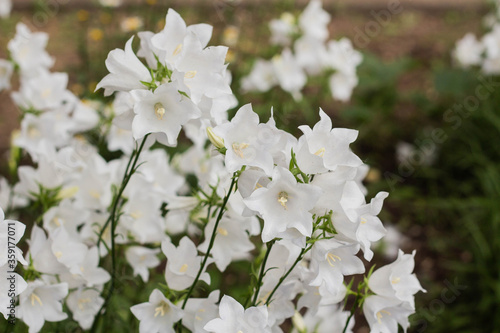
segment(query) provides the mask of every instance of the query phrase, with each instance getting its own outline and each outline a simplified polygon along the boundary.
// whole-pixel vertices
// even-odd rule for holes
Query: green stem
[[[352,317],[353,317],[358,304],[359,296],[359,294],[357,294],[355,300],[355,301],[352,308],[349,316],[347,320],[343,330],[342,333],[345,333],[349,324],[350,321]]]
[[[108,304],[114,292],[116,272],[116,258],[115,235],[117,220],[116,216],[119,209],[118,207],[121,200],[120,200],[129,181],[136,170],[137,164],[140,154],[144,147],[146,141],[149,134],[147,134],[143,139],[140,146],[132,154],[129,159],[121,184],[120,189],[114,197],[112,203],[111,213],[109,217],[101,230],[97,244],[98,247],[102,239],[102,235],[110,222],[111,224],[111,249],[112,271],[108,292],[104,302],[97,314],[94,321],[91,331],[95,332],[102,312]]]
[[[312,245],[308,247],[303,248],[297,258],[293,264],[286,273],[286,274],[282,276],[277,284],[271,292],[268,297],[265,305],[269,305],[275,292],[288,276],[299,262],[300,262],[305,254],[306,253],[311,249]]]
[[[261,267],[256,287],[256,291],[255,291],[252,303],[252,307],[256,305],[257,300],[260,290],[262,283],[263,278],[265,274],[265,269],[266,263],[272,248],[275,242],[275,239],[267,243],[267,248]]]
[[[219,223],[223,217],[224,211],[232,191],[236,182],[236,172],[233,176],[229,190],[225,197],[221,207],[220,208],[219,212],[210,240],[208,248],[201,265],[199,270],[195,278],[195,279],[187,293],[182,305],[182,309],[184,309],[186,305],[188,300],[192,293],[204,269],[210,254],[210,252],[214,244],[216,233],[217,235],[217,230]]]

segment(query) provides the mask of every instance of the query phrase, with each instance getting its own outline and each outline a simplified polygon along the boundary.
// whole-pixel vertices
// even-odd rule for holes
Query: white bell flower
[[[350,100],[352,93],[354,89],[358,84],[358,78],[355,73],[351,74],[351,73],[338,72],[330,76],[329,81],[330,90],[333,98],[340,101],[344,102],[348,102]]]
[[[304,34],[310,37],[323,41],[327,39],[329,35],[328,29],[328,25],[331,19],[330,14],[323,9],[322,6],[321,0],[311,0],[299,17],[299,25]]]
[[[268,324],[268,312],[266,306],[251,307],[245,310],[243,306],[230,296],[224,295],[219,305],[219,317],[208,322],[203,328],[207,331],[213,333],[241,332],[250,333],[271,333],[271,329]]]
[[[247,233],[247,229],[252,223],[252,218],[246,218],[240,217],[236,214],[230,214],[229,212],[224,215],[220,221],[216,232],[217,234],[211,252],[215,264],[222,273],[232,261],[240,259],[246,259],[250,256],[250,251],[254,249],[255,245],[251,242]],[[213,219],[205,226],[205,241],[201,244],[198,247],[201,252],[205,252],[208,249],[209,241],[214,230],[215,223],[215,219]]]
[[[125,256],[128,262],[134,270],[134,276],[140,275],[143,281],[146,282],[149,280],[149,269],[156,267],[161,263],[157,256],[161,249],[152,249],[140,246],[132,246],[126,249]]]
[[[184,316],[182,319],[182,324],[192,332],[195,333],[208,333],[208,331],[203,328],[209,321],[218,316],[219,308],[217,304],[219,298],[220,290],[213,290],[207,298],[189,298],[186,304]]]
[[[334,239],[324,239],[314,243],[311,256],[312,258],[311,267],[316,276],[310,283],[311,286],[320,286],[324,283],[326,288],[333,292],[337,291],[343,287],[344,276],[364,273],[365,269],[362,261],[355,255],[359,250],[359,245],[349,244],[344,244],[339,242]]]
[[[28,27],[23,23],[18,23],[16,26],[16,34],[14,39],[10,40],[7,46],[11,56],[14,62],[19,65],[22,75],[33,77],[38,75],[43,71],[45,71],[54,64],[54,59],[49,56],[45,49],[48,41],[48,34],[43,32],[38,32],[32,33]]]
[[[322,190],[318,187],[313,185],[297,183],[297,181],[290,171],[281,167],[276,167],[273,172],[272,181],[268,184],[266,188],[262,187],[255,190],[248,198],[244,199],[245,204],[251,209],[258,212],[264,220],[264,225],[262,233],[262,238],[263,242],[267,242],[277,237],[284,238],[295,238],[289,233],[295,231],[302,236],[307,237],[311,236],[313,224],[311,211],[320,197]]]
[[[45,321],[54,322],[65,320],[68,316],[63,310],[61,302],[68,294],[68,285],[65,283],[61,283],[50,285],[47,284],[41,280],[36,280],[28,283],[27,289],[19,296],[19,305],[16,309],[17,316],[21,319],[29,326],[29,333],[35,333],[40,331],[44,325]]]
[[[0,0],[0,18],[8,18],[10,15],[12,8],[12,1],[10,0]]]
[[[299,65],[295,57],[289,48],[285,48],[280,55],[274,56],[271,60],[275,74],[282,89],[290,93],[295,100],[301,100],[302,98],[301,90],[305,85],[307,81],[307,77],[303,70]]]
[[[157,289],[154,289],[149,298],[149,302],[147,302],[132,306],[130,309],[134,316],[140,320],[139,331],[141,333],[176,333],[173,327],[175,323],[183,317],[183,311],[164,296],[162,292]]]
[[[295,17],[290,12],[285,12],[281,14],[280,19],[275,19],[271,20],[269,24],[269,28],[271,32],[271,36],[270,41],[273,44],[283,46],[290,46],[292,36],[297,32],[298,28],[295,21],[296,21]]]
[[[134,111],[136,115],[133,120],[132,127],[133,136],[137,140],[143,138],[146,134],[158,132],[163,133],[167,136],[169,145],[174,147],[177,143],[177,138],[183,125],[191,119],[199,117],[201,113],[197,106],[188,98],[180,94],[175,83],[165,83],[160,86],[153,92],[146,90],[134,90],[131,93],[135,101]]]
[[[467,33],[462,39],[458,40],[452,54],[454,58],[460,66],[465,67],[473,66],[481,64],[482,56],[483,51],[484,53],[484,45],[481,41],[477,40],[476,36],[472,33]]]
[[[164,253],[167,258],[167,263],[165,271],[165,278],[170,289],[177,290],[182,290],[190,287],[194,281],[200,267],[203,258],[199,256],[195,244],[186,236],[181,239],[178,247],[174,246],[169,239],[164,240],[161,245],[162,252]],[[203,271],[199,279],[210,285],[210,275]],[[204,270],[208,265],[206,263]]]
[[[316,312],[309,311],[303,316],[302,321],[306,332],[324,333],[339,332],[341,333],[349,316],[349,311],[342,311],[342,308],[336,304],[334,305],[330,305],[320,306]],[[353,316],[350,321],[346,331],[352,333],[355,323]],[[294,333],[300,333],[296,329],[291,332]]]
[[[254,64],[250,73],[241,80],[241,87],[244,92],[253,91],[265,92],[270,90],[274,86],[278,84],[278,81],[275,75],[273,64],[272,62],[262,59],[257,59]]]
[[[147,89],[140,81],[150,82],[152,78],[150,73],[146,66],[139,60],[132,49],[133,36],[127,42],[124,50],[118,49],[112,50],[109,54],[106,60],[106,66],[110,73],[101,80],[96,87],[96,90],[104,87],[104,95],[107,96],[111,95],[114,91],[130,91],[136,89]]]
[[[380,296],[397,299],[399,301],[406,302],[414,309],[414,295],[419,291],[427,292],[421,286],[415,274],[412,274],[415,265],[414,258],[416,251],[414,250],[412,254],[404,254],[400,249],[399,252],[398,257],[395,262],[384,266],[374,271],[369,280],[368,284],[371,290]]]
[[[363,312],[370,327],[370,333],[398,333],[398,323],[402,327],[405,333],[410,324],[408,318],[408,317],[415,312],[409,303],[399,301],[393,298],[388,298],[376,295],[371,295],[366,298],[363,305]]]
[[[76,279],[77,275],[78,276],[85,281],[85,284],[90,287],[103,284],[110,280],[111,276],[105,269],[99,266],[99,256],[97,247],[94,246],[87,251],[82,261],[78,263],[76,262],[71,266],[70,271]]]
[[[67,298],[66,303],[69,309],[73,315],[73,319],[76,320],[82,329],[86,330],[90,329],[93,323],[95,317],[101,307],[104,303],[104,299],[100,296],[100,292],[94,289],[78,289],[71,292]]]
[[[225,156],[225,162],[228,173],[233,173],[238,170],[244,165],[258,167],[262,169],[267,175],[271,175],[273,168],[273,158],[269,149],[279,138],[273,135],[272,129],[268,125],[259,123],[259,117],[252,109],[251,105],[247,104],[240,108],[230,122],[225,123],[217,126],[213,129],[214,133],[224,139],[224,145],[227,150]]]

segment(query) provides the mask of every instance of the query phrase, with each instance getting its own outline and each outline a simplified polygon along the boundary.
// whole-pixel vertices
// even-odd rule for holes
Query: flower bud
[[[213,131],[212,127],[207,127],[206,131],[207,131],[208,138],[213,145],[218,149],[224,148],[224,139],[216,135]]]

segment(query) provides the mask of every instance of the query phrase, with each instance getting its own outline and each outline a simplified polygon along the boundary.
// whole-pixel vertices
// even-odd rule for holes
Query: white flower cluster
[[[496,75],[500,74],[500,1],[495,0],[493,2],[496,8],[495,13],[490,14],[485,17],[486,24],[488,31],[483,37],[479,39],[472,33],[468,33],[461,39],[456,42],[456,46],[452,53],[452,55],[458,65],[464,68],[475,67],[479,67],[484,74],[489,75]]]
[[[265,92],[278,85],[293,96],[297,100],[302,99],[301,91],[305,86],[309,76],[329,75],[329,86],[333,99],[345,102],[349,100],[353,90],[358,85],[358,78],[356,74],[356,68],[362,61],[362,54],[353,48],[351,41],[346,37],[339,40],[328,40],[329,36],[328,25],[330,21],[330,15],[322,7],[321,0],[312,0],[297,19],[290,13],[284,13],[279,19],[275,19],[270,22],[271,38],[271,43],[279,45],[284,47],[282,53],[275,56],[270,60],[257,59],[251,72],[243,78],[241,83],[243,91],[254,91]]]
[[[20,133],[15,136],[13,150],[23,148],[34,162],[34,166],[20,166],[17,170],[18,182],[10,186],[3,178],[0,182],[0,205],[10,212],[21,208],[41,213],[31,230],[28,252],[24,258],[17,247],[12,253],[23,265],[24,279],[16,274],[18,302],[15,314],[29,326],[29,332],[39,332],[47,321],[62,321],[69,317],[64,308],[83,329],[97,328],[112,295],[117,274],[115,267],[120,253],[134,275],[148,282],[161,263],[166,285],[158,284],[146,302],[132,306],[130,310],[138,320],[140,333],[177,332],[183,326],[193,332],[281,332],[280,324],[291,318],[300,333],[317,330],[352,331],[354,322],[340,303],[350,294],[356,293],[356,307],[362,308],[373,332],[397,332],[399,323],[405,330],[409,325],[407,317],[415,311],[413,294],[423,290],[413,273],[414,255],[400,254],[396,262],[369,273],[357,290],[344,282],[345,276],[365,273],[364,260],[372,261],[371,244],[384,237],[386,231],[378,215],[388,194],[381,191],[368,203],[362,180],[369,169],[348,146],[357,139],[357,131],[332,127],[331,119],[320,109],[320,122],[312,127],[301,126],[302,135],[298,139],[277,127],[272,116],[267,123],[261,123],[250,104],[243,106],[229,122],[226,111],[237,104],[229,85],[231,77],[225,62],[227,47],[207,46],[213,29],[207,24],[187,25],[175,11],[168,10],[165,27],[160,33],[140,32],[140,49],[135,53],[130,38],[124,48],[111,51],[105,63],[110,73],[97,85],[107,95],[116,94],[111,110],[100,115],[67,90],[67,74],[48,72],[53,60],[45,51],[47,36],[19,24],[15,38],[9,44],[12,62],[6,62],[9,71],[4,88],[9,86],[11,71],[18,70],[21,86],[11,96],[23,113]],[[231,263],[242,260],[254,262],[256,269],[246,302],[212,289],[208,265],[223,273]],[[121,150],[122,156],[107,161],[82,133],[90,129],[99,132],[110,150]],[[170,158],[162,145],[176,147],[181,130],[194,143],[189,149]],[[0,244],[4,250],[8,232],[5,226],[13,222],[16,227],[16,244],[24,233],[24,225],[6,220],[0,210]],[[314,19],[319,4],[314,1],[302,16],[303,26],[325,20]],[[6,316],[10,297],[3,286],[0,290],[1,311]],[[208,296],[195,298],[200,279],[212,290]],[[0,271],[12,270],[7,259],[0,255]],[[257,238],[262,241],[261,256],[255,256]],[[206,149],[207,136],[218,150]],[[317,37],[320,28],[310,32]]]

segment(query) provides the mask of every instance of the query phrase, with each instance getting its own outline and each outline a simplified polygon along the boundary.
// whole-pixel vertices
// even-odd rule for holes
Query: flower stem
[[[256,287],[256,291],[255,291],[252,303],[252,307],[256,305],[257,300],[260,290],[262,284],[262,280],[265,274],[265,269],[266,263],[272,248],[275,242],[275,239],[267,243],[267,248],[261,267]]]
[[[350,314],[347,320],[343,330],[342,333],[345,333],[349,324],[349,323],[351,319],[354,315],[356,309],[357,309],[359,297],[359,294],[356,294],[355,302],[354,303],[351,309]]]
[[[297,258],[293,264],[286,273],[286,274],[282,276],[277,284],[271,292],[268,297],[265,305],[269,305],[272,300],[272,297],[276,291],[292,271],[295,267],[302,259],[305,254],[311,249],[312,245],[309,246],[304,248],[303,247]]]
[[[119,210],[119,205],[122,201],[121,198],[126,187],[132,176],[137,169],[137,165],[140,154],[144,147],[146,141],[149,134],[147,134],[143,139],[139,147],[134,150],[129,159],[119,190],[114,197],[112,202],[110,215],[100,232],[97,244],[98,248],[101,240],[102,242],[102,235],[109,224],[111,224],[111,247],[112,273],[107,295],[103,304],[95,317],[91,331],[95,332],[102,312],[107,306],[114,292],[116,272],[116,258],[115,235],[117,220],[117,213]]]
[[[187,293],[182,305],[182,309],[184,309],[187,303],[187,302],[193,291],[204,269],[210,254],[210,252],[214,244],[215,239],[217,232],[218,225],[222,218],[224,213],[224,211],[230,196],[236,182],[236,172],[233,176],[229,190],[224,199],[219,211],[210,240],[210,242],[199,270],[190,288]]]

